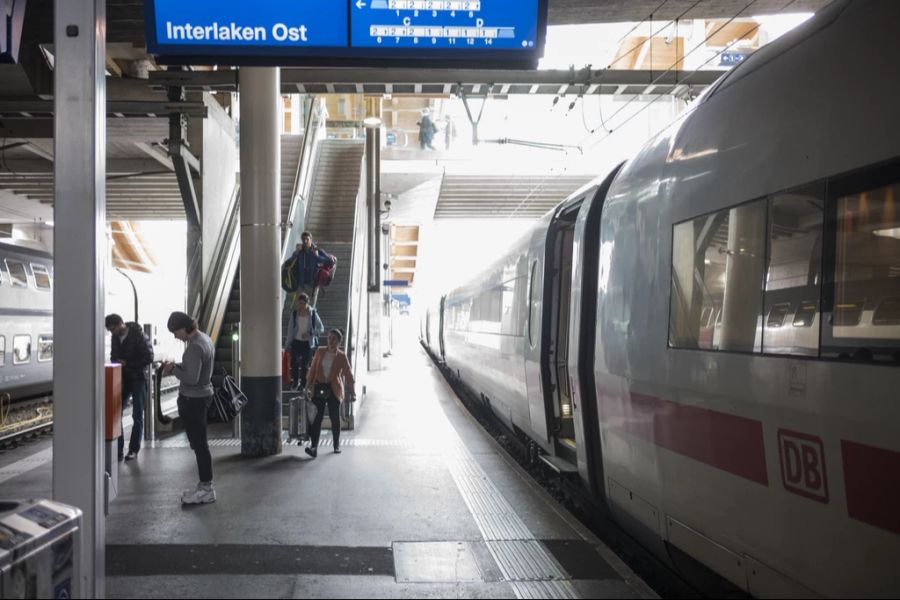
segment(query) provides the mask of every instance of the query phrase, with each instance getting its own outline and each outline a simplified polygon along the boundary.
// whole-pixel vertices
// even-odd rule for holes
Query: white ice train
[[[682,118],[623,166],[568,198],[495,264],[429,309],[423,333],[427,347],[508,426],[563,469],[568,464],[621,524],[662,558],[684,552],[755,596],[900,596],[900,96],[900,1],[835,2],[791,33],[763,48],[713,86]]]

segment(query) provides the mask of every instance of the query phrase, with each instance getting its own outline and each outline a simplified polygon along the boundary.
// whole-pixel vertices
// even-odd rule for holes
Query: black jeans
[[[324,414],[325,405],[327,401],[329,417],[332,425],[333,443],[334,448],[338,448],[341,428],[340,413],[340,401],[334,396],[333,392],[329,392],[327,400],[318,398],[312,399],[316,409],[316,415],[310,430],[310,444],[312,448],[317,448],[319,441]]]
[[[292,386],[297,387],[299,383],[300,389],[306,387],[307,376],[312,354],[312,347],[309,341],[296,340],[292,340],[291,349],[290,371]]]
[[[123,414],[130,396],[132,401],[132,412],[133,424],[130,437],[129,452],[134,453],[138,453],[141,448],[141,443],[143,435],[144,416],[145,404],[147,396],[147,381],[144,379],[127,379],[123,378],[122,385],[122,410]],[[124,437],[124,429],[118,440],[118,452],[119,456],[123,455],[125,438]]]
[[[200,482],[211,482],[213,478],[211,456],[207,436],[207,412],[213,397],[193,398],[179,395],[177,402],[179,413],[184,423],[185,430],[191,447],[195,453],[199,474]]]

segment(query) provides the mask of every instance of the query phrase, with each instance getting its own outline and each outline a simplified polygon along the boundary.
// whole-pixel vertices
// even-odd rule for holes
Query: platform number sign
[[[787,491],[824,503],[828,503],[829,496],[824,448],[821,438],[807,434],[782,429],[777,432],[783,485]]]

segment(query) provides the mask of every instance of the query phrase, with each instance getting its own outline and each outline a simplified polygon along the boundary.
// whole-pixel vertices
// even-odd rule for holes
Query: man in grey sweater
[[[195,453],[199,474],[199,482],[196,489],[185,489],[180,500],[185,504],[198,504],[214,502],[217,498],[213,483],[212,463],[207,436],[207,411],[212,401],[214,391],[211,382],[215,349],[211,339],[197,328],[197,323],[192,317],[182,312],[175,311],[170,315],[167,326],[177,339],[187,343],[180,365],[170,362],[164,363],[164,375],[172,374],[180,381],[178,403],[179,414],[182,418],[190,445]]]

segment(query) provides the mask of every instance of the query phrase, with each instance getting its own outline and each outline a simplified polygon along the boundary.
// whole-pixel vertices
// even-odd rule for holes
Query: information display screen
[[[163,62],[292,65],[373,65],[382,64],[425,67],[446,66],[476,68],[480,66],[534,67],[542,54],[546,28],[547,0],[254,0],[146,0],[147,48]]]

